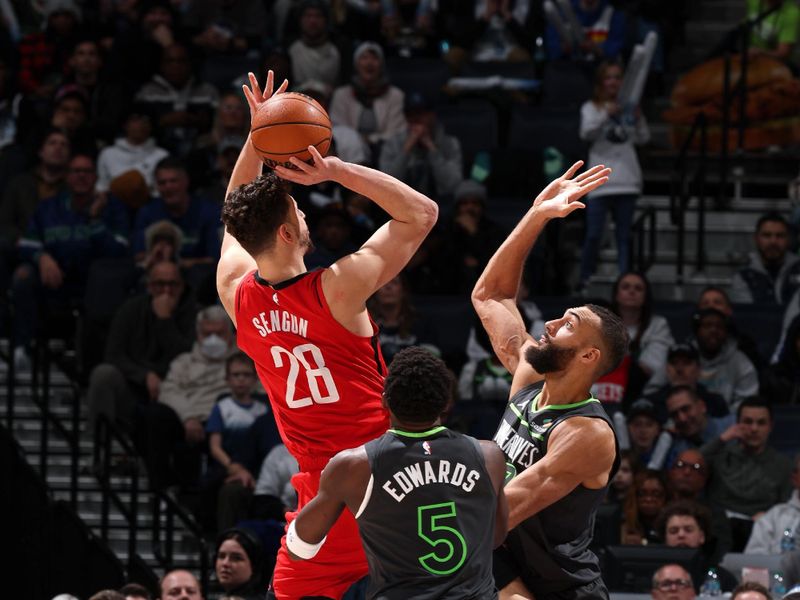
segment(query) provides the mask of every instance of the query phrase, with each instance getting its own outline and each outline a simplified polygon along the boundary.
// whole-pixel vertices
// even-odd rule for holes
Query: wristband
[[[325,536],[318,544],[311,544],[302,540],[297,533],[295,526],[296,520],[293,520],[289,526],[286,536],[286,540],[287,548],[295,555],[303,559],[310,559],[314,557],[325,542],[328,536]]]

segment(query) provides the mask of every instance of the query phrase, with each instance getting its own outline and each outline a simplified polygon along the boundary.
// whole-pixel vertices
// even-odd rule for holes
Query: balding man
[[[165,574],[160,583],[160,600],[203,600],[199,584],[195,576],[190,572],[183,570],[174,570]]]
[[[657,570],[653,578],[652,583],[651,595],[653,600],[695,600],[695,595],[694,587],[691,575],[681,566],[676,564],[668,564]]]

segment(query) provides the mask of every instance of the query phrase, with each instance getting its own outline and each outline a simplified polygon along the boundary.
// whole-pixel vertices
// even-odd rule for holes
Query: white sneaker
[[[26,350],[23,346],[17,346],[14,350],[14,354],[13,359],[16,372],[20,374],[31,372],[31,361]]]

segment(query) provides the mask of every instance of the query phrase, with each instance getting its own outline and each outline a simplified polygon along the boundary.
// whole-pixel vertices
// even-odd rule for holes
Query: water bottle
[[[787,590],[782,572],[778,571],[773,571],[771,579],[770,592],[778,597],[780,597],[785,594]]]
[[[715,568],[710,568],[707,573],[707,575],[700,589],[700,593],[699,598],[708,598],[719,597],[722,595],[721,586],[717,572]]]
[[[786,528],[783,533],[780,546],[781,550],[781,554],[785,554],[791,552],[795,550],[795,541],[793,532],[790,528]]]

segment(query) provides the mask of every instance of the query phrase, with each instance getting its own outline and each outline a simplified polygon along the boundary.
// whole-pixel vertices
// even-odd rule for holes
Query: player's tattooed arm
[[[480,444],[483,452],[486,466],[497,494],[497,502],[495,520],[494,547],[498,547],[505,540],[508,529],[509,508],[504,489],[506,467],[505,456],[494,441],[480,440]]]

